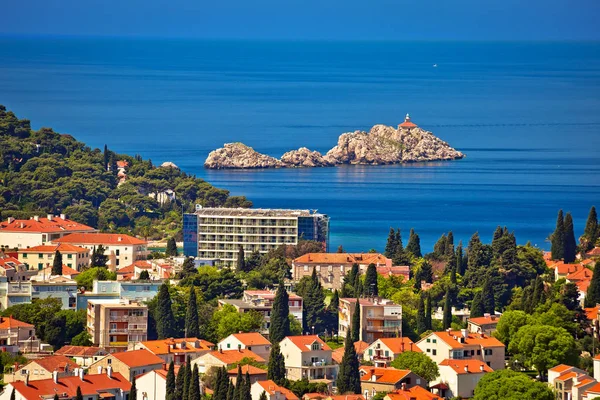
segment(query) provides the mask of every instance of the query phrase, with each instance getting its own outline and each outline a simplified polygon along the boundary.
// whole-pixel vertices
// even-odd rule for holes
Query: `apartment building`
[[[486,374],[494,371],[485,362],[473,359],[445,359],[438,365],[439,371],[439,377],[434,381],[430,383],[434,388],[435,386],[440,393],[440,395],[446,398],[468,398],[473,397],[475,388],[482,377]]]
[[[137,376],[155,370],[163,369],[164,362],[161,358],[144,349],[139,350],[125,351],[110,354],[90,365],[88,370],[90,375],[99,375],[104,373],[110,369],[114,373],[118,373],[124,376],[128,381],[132,382],[133,378]]]
[[[442,361],[447,359],[454,360],[478,360],[483,362],[494,370],[505,369],[505,346],[497,339],[483,334],[468,332],[467,328],[456,332],[449,329],[447,331],[433,332],[428,335],[415,344],[428,356],[439,365]]]
[[[333,380],[337,377],[338,365],[333,362],[331,348],[316,335],[306,335],[302,336],[288,336],[280,342],[281,353],[284,357],[287,379],[294,380],[300,380],[305,378],[309,380],[322,379],[328,379]]]
[[[173,361],[175,365],[181,365],[185,363],[188,357],[192,360],[197,358],[204,354],[214,350],[215,346],[214,343],[202,339],[194,338],[169,338],[169,339],[146,341],[134,344],[133,350],[144,349],[161,358],[166,365]]]
[[[65,243],[59,244],[50,244],[35,246],[18,250],[18,258],[20,262],[28,265],[30,269],[40,270],[53,265],[55,255],[57,251],[61,253],[63,265],[76,270],[80,270],[90,265],[90,250],[85,248]]]
[[[597,380],[589,376],[587,372],[578,368],[563,364],[561,364],[548,370],[548,384],[554,391],[556,395],[556,399],[563,400],[582,400],[586,392],[598,384]]]
[[[9,282],[18,281],[24,281],[29,279],[34,273],[27,270],[27,265],[19,261],[18,258],[14,257],[0,251],[0,278]]]
[[[323,287],[333,290],[341,290],[344,283],[344,278],[350,271],[354,264],[358,264],[360,271],[365,274],[368,265],[373,264],[377,267],[392,267],[392,260],[378,253],[308,253],[292,261],[292,270],[293,280],[297,282],[303,277],[311,275],[314,268]]]
[[[114,299],[108,300],[88,300],[87,313],[87,331],[91,335],[94,345],[104,348],[111,353],[119,351],[126,351],[131,344],[132,347],[134,343],[147,340],[148,318],[148,313],[147,306],[139,303],[128,300]]]
[[[402,353],[408,351],[421,352],[420,348],[407,337],[399,337],[397,338],[382,338],[378,339],[369,345],[365,350],[362,356],[362,358],[366,361],[372,362],[375,367],[389,367],[392,361]]]
[[[264,254],[282,245],[295,245],[302,239],[318,241],[322,243],[324,251],[328,251],[329,241],[329,216],[308,210],[263,209],[228,208],[204,208],[198,205],[194,214],[184,214],[183,223],[184,255],[206,259],[218,259],[224,266],[235,266],[241,245],[248,257],[254,250]]]
[[[34,350],[38,350],[40,344],[35,335],[35,327],[32,325],[15,319],[9,316],[10,317],[0,317],[0,350],[15,353],[19,351],[24,351],[28,347]]]
[[[12,372],[5,373],[3,379],[5,383],[26,380],[33,381],[53,378],[53,373],[56,372],[59,378],[70,376],[72,376],[75,369],[79,367],[77,363],[70,359],[62,355],[55,355],[33,360],[20,368],[16,369],[12,368]]]
[[[380,338],[393,337],[397,337],[402,335],[402,307],[387,299],[375,298],[361,298],[359,301],[361,324],[359,331],[359,340],[371,343]],[[341,298],[339,306],[339,324],[338,335],[344,338],[352,329],[352,316],[355,311],[357,304],[357,299],[353,298]]]
[[[124,234],[96,233],[73,233],[52,241],[53,243],[64,244],[69,244],[88,249],[92,253],[94,249],[102,245],[105,250],[105,254],[108,258],[107,265],[111,270],[115,271],[122,267],[127,266],[138,260],[145,260],[149,254],[146,241]]]
[[[47,244],[66,235],[74,233],[85,233],[96,232],[96,229],[66,218],[65,214],[55,216],[50,214],[45,217],[35,216],[29,219],[17,219],[10,217],[5,221],[0,222],[0,245],[13,249],[20,249]]]
[[[62,309],[69,310],[76,310],[77,303],[78,287],[76,281],[61,276],[57,276],[41,282],[31,280],[31,300],[38,299],[56,298],[61,300],[62,304]]]

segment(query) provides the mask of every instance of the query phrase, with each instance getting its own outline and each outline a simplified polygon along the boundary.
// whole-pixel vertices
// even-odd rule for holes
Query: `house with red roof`
[[[319,393],[306,393],[302,398],[302,400],[365,400],[365,397],[361,394],[357,394],[331,395]]]
[[[105,254],[108,258],[107,265],[111,270],[116,271],[122,267],[130,265],[135,261],[147,259],[149,253],[146,241],[126,234],[98,233],[76,233],[67,235],[53,241],[53,243],[64,244],[68,244],[89,249],[90,253],[99,246],[102,245],[105,250]]]
[[[402,353],[408,351],[421,352],[421,349],[407,337],[399,337],[397,338],[381,338],[370,344],[366,349],[363,355],[363,360],[372,362],[377,367],[389,367],[392,361]]]
[[[429,385],[426,380],[409,370],[402,370],[394,368],[380,368],[369,366],[361,366],[359,370],[361,382],[361,387],[362,391],[365,395],[374,396],[378,393],[384,392],[388,393],[402,388],[406,389],[415,386],[420,386],[425,388]]]
[[[468,324],[467,328],[469,332],[476,333],[482,333],[490,337],[494,331],[495,333],[500,316],[498,315],[492,315],[486,312],[483,317],[468,318]]]
[[[83,233],[96,232],[97,230],[91,227],[66,218],[65,213],[58,216],[49,214],[45,217],[35,216],[29,219],[17,219],[10,217],[6,220],[0,222],[0,244],[11,249],[20,249],[47,244],[52,241],[72,233]]]
[[[234,364],[242,362],[244,359],[253,360],[259,363],[267,363],[264,359],[252,351],[247,349],[225,350],[218,350],[209,352],[191,361],[192,368],[197,365],[200,373],[205,373],[213,367],[219,368],[224,367],[230,369]]]
[[[578,368],[563,364],[561,364],[548,370],[548,383],[553,389],[557,395],[558,399],[582,400],[585,392],[598,383],[595,379],[588,375],[587,372]]]
[[[419,386],[415,386],[411,388],[397,390],[391,393],[386,394],[383,400],[443,400],[443,398],[426,390]]]
[[[316,335],[306,335],[302,336],[286,336],[280,343],[281,354],[284,356],[287,378],[291,380],[300,380],[304,378],[309,380],[326,379],[332,380],[337,377],[338,365],[332,361],[332,349],[321,339]]]
[[[138,398],[150,400],[166,399],[167,397],[166,378],[169,371],[163,368],[150,371],[140,375],[136,376],[136,386],[138,393]],[[176,377],[179,371],[180,366],[175,366],[174,370]]]
[[[386,338],[402,336],[402,306],[394,303],[390,300],[376,297],[372,298],[361,298],[358,302],[360,309],[360,318],[359,339],[369,343],[373,342],[380,338]],[[353,321],[352,317],[357,306],[357,298],[341,298],[339,301],[338,316],[339,322],[338,331],[338,335],[343,338],[352,330]]]
[[[66,345],[53,353],[56,355],[60,355],[68,357],[72,359],[79,365],[83,367],[87,367],[105,356],[109,353],[104,349],[99,347],[87,346],[82,346]]]
[[[71,376],[63,378],[56,376],[52,379],[48,379],[33,381],[28,380],[9,383],[0,394],[0,400],[10,400],[14,388],[15,394],[15,400],[30,400],[53,399],[56,394],[61,399],[74,399],[77,394],[77,389],[80,388],[83,398],[87,400],[99,400],[103,399],[120,400],[127,400],[131,387],[131,383],[124,378],[121,374],[112,372],[103,374],[91,375],[84,375],[83,369],[80,369],[77,376]]]
[[[6,282],[21,281],[29,280],[31,275],[35,274],[35,272],[29,272],[27,269],[27,265],[18,260],[18,253],[16,258],[4,252],[0,252],[0,277],[6,277]]]
[[[241,367],[241,372],[244,377],[247,373],[250,378],[251,385],[252,384],[258,381],[263,381],[267,380],[267,374],[268,374],[266,369],[259,368],[255,366],[246,364]],[[235,385],[237,384],[237,380],[238,368],[234,367],[228,371],[228,375],[232,383]]]
[[[53,373],[56,372],[60,378],[70,376],[72,376],[76,368],[80,368],[78,364],[69,358],[62,355],[54,355],[33,360],[21,367],[13,369],[12,373],[4,373],[4,382],[8,383],[18,381],[25,381],[26,377],[28,377],[29,381],[33,381],[53,378]]]
[[[88,370],[90,374],[104,374],[110,367],[113,372],[119,373],[131,382],[133,378],[144,373],[163,368],[164,360],[147,350],[142,349],[140,350],[134,350],[115,353],[110,354],[96,362],[90,365]]]
[[[596,259],[600,259],[600,247],[595,247],[587,252],[586,253],[586,257],[589,258]]]
[[[149,351],[162,359],[164,363],[169,364],[173,361],[175,365],[181,365],[185,363],[188,357],[192,360],[197,358],[204,354],[213,351],[215,347],[214,343],[210,342],[206,340],[193,337],[194,338],[175,338],[138,342],[134,344],[134,349],[144,349]]]
[[[269,358],[271,347],[271,342],[258,332],[247,332],[249,333],[239,332],[230,335],[217,344],[217,349],[229,350],[240,349],[248,349],[255,353],[267,361]]]
[[[390,266],[392,267],[384,266],[380,266],[376,267],[377,273],[382,276],[386,278],[393,276],[398,277],[402,277],[405,282],[410,279],[410,266]]]
[[[36,339],[35,332],[35,327],[31,324],[20,321],[11,317],[0,317],[0,350],[5,351],[15,352],[26,346],[31,346],[37,349],[39,345],[39,341]]]
[[[363,358],[365,351],[369,347],[369,343],[362,341],[354,341],[354,347],[358,357]],[[332,357],[335,362],[339,364],[342,362],[345,348],[343,346],[339,348],[332,351]]]
[[[458,397],[463,398],[471,398],[474,394],[474,390],[478,382],[485,374],[494,371],[485,362],[474,359],[446,359],[438,364],[439,372],[439,376],[434,382],[430,382],[430,385],[437,390],[439,395],[443,397],[450,398]]]
[[[63,264],[72,269],[80,270],[89,266],[90,262],[90,250],[86,248],[81,247],[66,243],[61,243],[57,244],[48,244],[35,246],[18,250],[18,255],[19,261],[28,265],[29,269],[40,270],[46,268],[51,268],[53,264],[55,255],[57,251],[61,254]]]
[[[271,380],[266,380],[264,381],[258,381],[251,385],[251,395],[252,400],[259,400],[262,394],[265,393],[268,400],[300,400],[293,392],[286,388],[282,386],[276,384]]]

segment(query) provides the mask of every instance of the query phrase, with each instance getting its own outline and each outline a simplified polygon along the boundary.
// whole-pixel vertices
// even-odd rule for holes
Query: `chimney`
[[[469,372],[468,367],[468,365],[465,365],[464,370],[464,371],[468,373]]]
[[[404,352],[405,350],[405,345],[403,340],[401,343],[401,352]]]
[[[53,215],[52,214],[48,214],[47,217],[48,220],[51,221],[52,221]]]
[[[222,353],[223,353],[222,347],[220,345],[219,347],[219,352]]]
[[[29,386],[29,371],[26,371],[25,380],[25,386]]]
[[[63,214],[60,214],[60,219],[65,220],[66,220],[66,216],[63,212]]]
[[[79,370],[79,377],[81,381],[84,381],[84,370],[85,369],[81,368]]]
[[[75,376],[79,376],[78,375],[79,368],[75,368],[74,371],[73,375]]]
[[[58,371],[56,370],[54,370],[52,374],[53,376],[53,380],[55,384],[58,384]]]
[[[413,351],[412,346],[413,346],[413,342],[411,342],[409,343],[410,349],[410,351]]]
[[[467,329],[461,329],[461,333],[462,337],[466,339],[468,336],[468,334]]]
[[[112,368],[113,367],[109,366],[107,368],[107,375],[109,379],[112,379]]]
[[[241,348],[242,348],[241,344],[238,344],[238,351],[241,352]]]
[[[406,389],[406,383],[403,382],[401,385],[402,390],[405,391]]]
[[[484,366],[482,363],[480,366],[480,371],[483,372],[484,370]]]
[[[9,224],[13,222],[15,219],[12,217],[8,217],[7,221]]]
[[[40,216],[36,215],[32,218],[37,222],[39,222],[39,217]]]
[[[484,317],[487,317],[485,318],[490,317],[490,313],[484,313]]]
[[[97,368],[97,372],[98,374],[102,374],[103,368],[100,364]]]
[[[122,237],[120,236],[118,236],[117,241],[120,242],[122,241]]]

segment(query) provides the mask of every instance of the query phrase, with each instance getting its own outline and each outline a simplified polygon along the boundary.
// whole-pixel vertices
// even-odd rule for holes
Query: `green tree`
[[[167,240],[167,243],[165,251],[165,255],[168,257],[175,257],[178,255],[178,251],[176,243],[175,238],[172,237]]]
[[[116,280],[117,278],[116,273],[111,271],[104,267],[92,267],[79,274],[75,278],[76,283],[79,287],[83,287],[87,290],[91,290],[93,286],[93,280]]]
[[[600,230],[596,210],[594,206],[592,206],[589,213],[584,230],[584,234],[580,237],[581,250],[585,252],[591,250],[595,245],[597,241],[600,234]]]
[[[286,370],[285,369],[285,362],[283,356],[280,351],[279,342],[273,341],[273,344],[271,348],[267,371],[267,378],[271,380],[278,384],[283,384],[285,381]]]
[[[391,362],[391,366],[398,369],[409,370],[425,379],[427,381],[434,381],[439,375],[438,365],[425,354],[411,351],[405,351],[400,354]]]
[[[325,295],[322,288],[319,278],[316,273],[316,269],[313,268],[309,284],[307,286],[305,291],[302,296],[303,298],[303,317],[305,322],[305,326],[308,331],[315,330],[315,332],[321,332],[324,328],[325,323],[324,306]]]
[[[419,302],[417,312],[417,326],[416,324],[417,333],[420,334],[426,331],[427,329],[427,324],[425,310],[425,305],[424,300],[422,295],[420,296],[419,297]]]
[[[534,282],[533,291],[532,296],[530,300],[530,306],[527,308],[531,311],[535,310],[536,307],[541,304],[544,304],[546,300],[545,287],[543,279],[539,275]]]
[[[397,246],[398,244],[396,240],[396,237],[394,229],[390,227],[390,229],[384,253],[385,257],[390,258],[391,258],[395,255]]]
[[[140,274],[138,278],[138,280],[150,280],[150,276],[148,271],[147,270],[143,270]]]
[[[377,269],[375,264],[372,263],[368,265],[366,272],[364,286],[367,293],[372,296],[378,296],[378,287],[377,283],[378,277]]]
[[[351,329],[350,336],[353,342],[362,340],[361,327],[360,328],[361,322],[360,300],[357,296],[356,300],[356,304],[354,312],[352,316]]]
[[[176,398],[174,397],[176,392],[176,378],[174,368],[174,363],[172,360],[169,365],[168,371],[166,377],[166,400],[175,400]]]
[[[238,254],[236,262],[237,270],[239,272],[246,272],[245,254],[243,246],[240,244],[238,248]]]
[[[53,400],[59,400],[59,398],[57,393],[55,393]]]
[[[190,290],[190,294],[188,299],[188,303],[186,311],[185,326],[185,333],[186,337],[191,338],[200,338],[199,320],[196,295],[195,288],[191,286]]]
[[[473,299],[470,312],[470,318],[483,317],[485,313],[485,312],[482,299],[482,293],[480,292],[476,292],[473,298]]]
[[[600,301],[600,261],[597,261],[595,264],[591,280],[587,292],[585,300],[585,307],[595,307]]]
[[[192,376],[190,384],[190,387],[188,391],[188,400],[201,400],[200,383],[200,381],[198,369],[198,365],[195,365],[193,369]]]
[[[431,295],[428,291],[426,294],[426,301],[425,306],[426,306],[425,310],[426,322],[426,330],[431,330],[432,328],[432,302]]]
[[[406,248],[406,252],[410,253],[413,257],[418,258],[422,257],[422,255],[420,243],[420,239],[419,235],[415,233],[413,229],[411,229],[408,242]]]
[[[133,399],[137,399],[137,395],[136,380],[133,376],[131,388],[129,394],[129,398]]]
[[[54,275],[62,275],[62,271],[63,261],[61,253],[57,250],[55,252],[51,274]]]
[[[181,365],[176,378],[175,391],[170,400],[176,400],[183,399],[183,390],[184,382],[186,371],[185,364]]]
[[[348,335],[345,341],[344,354],[340,366],[336,382],[339,394],[353,393],[356,394],[361,394],[361,386],[359,370],[359,363],[352,338]]]
[[[238,364],[238,369],[236,379],[236,383],[233,396],[231,398],[232,400],[236,400],[241,399],[241,392],[243,388],[245,385],[244,384],[241,366],[242,365]]]
[[[575,260],[577,251],[577,247],[574,230],[573,220],[572,216],[570,212],[568,212],[565,217],[564,224],[564,251],[563,249],[564,261],[566,263],[571,263]]]
[[[445,256],[449,259],[454,257],[455,256],[454,251],[454,243],[453,232],[449,231],[447,236],[446,239]]]
[[[74,346],[92,346],[93,344],[91,335],[86,331],[83,331],[73,337],[70,344]]]
[[[169,289],[167,284],[162,284],[159,290],[158,297],[158,304],[155,315],[156,325],[156,330],[158,335],[158,339],[166,339],[174,336],[176,326],[172,308],[172,303]]]
[[[479,381],[475,388],[473,400],[520,400],[524,399],[531,400],[554,400],[554,394],[547,384],[530,379],[526,374],[507,369],[500,370],[485,374]]]
[[[232,399],[232,400],[236,398],[235,393],[235,387],[232,382],[229,382],[228,385],[227,395],[226,396],[227,400]]]
[[[445,234],[443,234],[434,245],[433,252],[433,257],[437,259],[441,259],[445,256],[446,252],[447,244],[447,238]]]
[[[106,267],[107,262],[108,260],[108,256],[104,254],[106,250],[105,250],[104,246],[100,244],[98,247],[94,247],[91,257],[90,264],[93,267]]]
[[[260,396],[259,399],[260,400],[268,400],[267,396],[265,391],[263,391]]]
[[[555,231],[551,236],[551,256],[553,260],[561,260],[564,258],[565,238],[565,232],[563,212],[562,210],[559,210],[556,225]]]
[[[78,386],[76,391],[76,395],[75,400],[83,400],[82,392],[80,386]],[[135,397],[130,397],[130,398],[134,398]],[[131,391],[129,392],[131,393]],[[131,396],[131,394],[129,395]]]
[[[511,310],[503,313],[498,322],[496,331],[494,332],[494,336],[503,343],[508,349],[511,339],[514,338],[519,329],[524,326],[529,325],[533,323],[532,317],[524,311],[518,310]]]
[[[198,269],[197,269],[193,258],[189,257],[187,257],[184,261],[182,267],[182,269],[179,275],[180,279],[184,280],[182,279],[198,274]]]
[[[189,357],[186,363],[182,368],[186,371],[185,372],[183,379],[182,398],[184,400],[189,400],[189,395],[190,385],[192,377],[192,373],[191,364]]]
[[[495,312],[496,304],[495,306],[494,285],[492,279],[489,275],[485,280],[483,287],[482,294],[482,301],[483,307],[486,313],[494,314]]]
[[[443,319],[443,330],[447,329],[451,327],[452,317],[452,309],[451,296],[450,289],[447,289],[444,300]]]
[[[271,316],[269,332],[269,338],[272,343],[279,342],[289,335],[290,329],[288,314],[289,314],[289,296],[282,281],[280,283],[273,302],[273,307],[271,312]]]

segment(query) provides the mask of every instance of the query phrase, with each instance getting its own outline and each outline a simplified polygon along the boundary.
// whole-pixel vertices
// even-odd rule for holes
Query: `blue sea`
[[[382,250],[390,227],[401,227],[406,242],[410,228],[416,229],[427,252],[441,234],[450,230],[465,243],[476,230],[487,241],[498,224],[515,231],[519,243],[530,242],[545,249],[559,208],[573,213],[577,235],[581,234],[590,206],[600,206],[600,42],[384,42],[222,41],[127,39],[22,38],[0,37],[0,102],[37,127],[48,126],[95,146],[151,158],[155,164],[170,160],[186,171],[239,195],[246,195],[258,207],[316,209],[331,216],[331,248],[341,245],[348,251]],[[335,145],[338,136],[345,131],[368,130],[374,124],[398,125],[407,113],[419,124],[468,155],[464,160],[395,166],[347,166],[335,168],[244,171],[208,171],[202,167],[208,152],[228,142],[241,141],[264,153],[280,156],[287,150],[304,146],[324,152]]]

